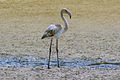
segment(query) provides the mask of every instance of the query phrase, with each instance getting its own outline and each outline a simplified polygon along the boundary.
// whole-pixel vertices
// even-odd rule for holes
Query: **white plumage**
[[[47,38],[51,38],[50,46],[49,53],[48,67],[49,70],[50,66],[49,68],[50,62],[51,50],[52,40],[54,38],[56,38],[56,44],[57,58],[58,66],[59,68],[59,64],[58,51],[58,39],[62,33],[66,32],[68,29],[68,23],[64,16],[63,17],[63,13],[67,13],[70,17],[71,19],[71,14],[67,9],[63,8],[61,11],[61,17],[65,24],[65,27],[61,26],[63,25],[57,24],[51,24],[45,31],[41,39]]]
[[[51,24],[46,30],[42,38],[44,39],[45,38],[49,38],[54,37],[55,38],[59,38],[61,34],[63,31],[63,29],[61,25],[57,24]]]

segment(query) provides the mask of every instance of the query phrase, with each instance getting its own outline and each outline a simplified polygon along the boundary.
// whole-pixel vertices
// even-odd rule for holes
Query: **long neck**
[[[67,31],[69,25],[67,21],[63,15],[63,12],[61,10],[61,17],[65,24],[64,31],[63,32]]]

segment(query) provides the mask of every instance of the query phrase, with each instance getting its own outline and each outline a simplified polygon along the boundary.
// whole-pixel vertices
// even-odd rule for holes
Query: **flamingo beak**
[[[67,12],[70,17],[71,20],[71,14],[68,10]]]

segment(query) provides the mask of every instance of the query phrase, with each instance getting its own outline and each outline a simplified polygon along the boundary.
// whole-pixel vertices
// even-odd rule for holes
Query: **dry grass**
[[[52,15],[56,16],[58,15],[61,8],[65,8],[64,7],[69,9],[72,13],[73,17],[87,17],[87,18],[91,17],[95,17],[95,18],[100,16],[111,17],[116,17],[116,18],[120,17],[120,1],[118,0],[0,0],[0,16],[3,17],[22,17],[26,16],[30,17],[35,16],[54,16]]]

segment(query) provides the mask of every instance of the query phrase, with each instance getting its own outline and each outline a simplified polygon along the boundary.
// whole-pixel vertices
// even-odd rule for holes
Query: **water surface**
[[[32,56],[22,56],[20,57],[0,57],[0,66],[5,67],[9,66],[20,67],[27,67],[32,66],[30,67],[43,66],[47,66],[48,60],[46,59],[37,58]],[[102,61],[98,59],[99,60],[60,60],[60,66],[63,67],[61,66],[66,67],[83,67],[98,68],[120,68],[120,61]],[[57,61],[55,60],[51,60],[50,65],[53,66],[57,66]]]

